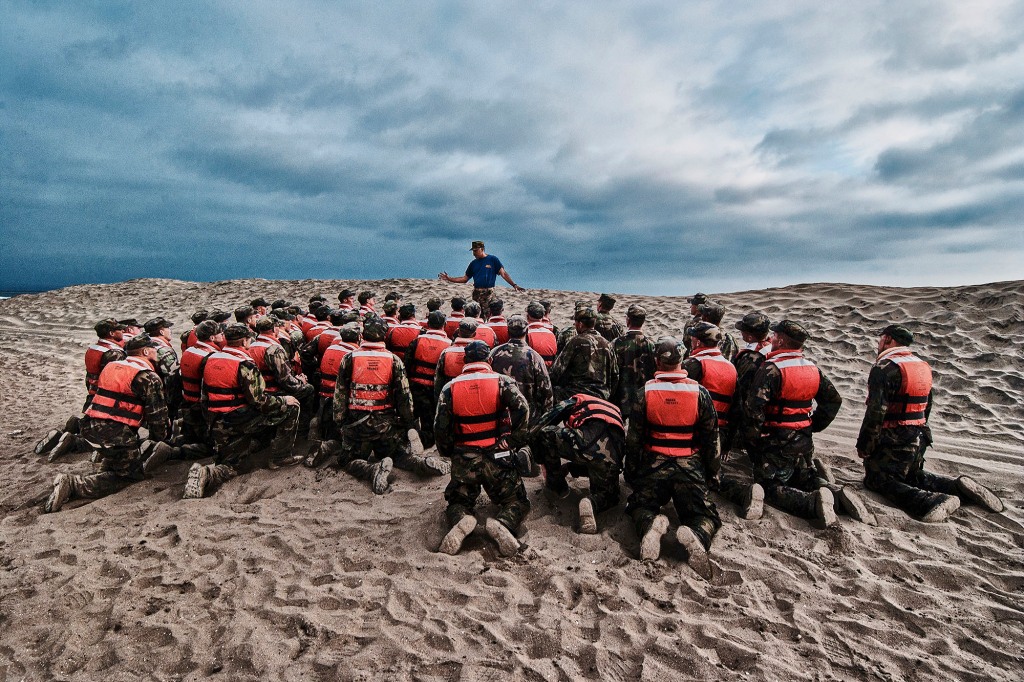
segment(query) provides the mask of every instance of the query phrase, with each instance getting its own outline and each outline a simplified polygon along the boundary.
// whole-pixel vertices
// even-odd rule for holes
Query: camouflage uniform
[[[693,316],[690,320],[685,323],[682,331],[681,346],[684,358],[688,357],[689,353],[691,333],[692,329],[703,320],[699,314]]]
[[[494,455],[501,451],[526,445],[529,405],[513,379],[500,374],[499,379],[500,404],[510,412],[510,433],[493,448],[456,447],[451,385],[447,385],[441,392],[434,422],[435,436],[439,453],[452,459],[451,480],[444,492],[447,503],[446,517],[450,526],[457,524],[462,517],[472,513],[482,488],[499,510],[494,517],[512,531],[516,531],[530,509],[530,503],[520,475],[511,456],[496,459]]]
[[[766,408],[781,392],[781,371],[772,363],[763,363],[751,382],[750,391],[742,407],[744,418],[740,436],[747,445],[754,468],[754,480],[765,488],[765,501],[784,511],[806,518],[815,518],[814,492],[821,486],[829,487],[824,480],[819,478],[812,462],[814,450],[811,434],[824,430],[834,419],[842,405],[842,398],[830,380],[819,370],[819,387],[814,399],[816,406],[811,416],[811,427],[807,429],[763,428],[766,418]]]
[[[647,381],[653,378],[655,370],[654,343],[639,329],[631,329],[612,343],[612,349],[619,372],[618,383],[610,401],[620,406],[623,417],[628,418],[632,411],[632,405],[636,398],[636,392],[641,389]]]
[[[490,363],[494,371],[512,378],[526,399],[533,419],[538,417],[553,405],[553,391],[549,375],[543,360],[539,354],[528,346],[524,338],[512,338],[506,343],[498,346],[490,353]]]
[[[570,324],[567,328],[556,333],[556,344],[557,350],[560,354],[571,339],[575,337],[577,333],[574,326]]]
[[[478,303],[482,311],[487,311],[494,296],[494,287],[489,287],[487,288],[474,288],[472,294],[472,300]]]
[[[615,321],[611,314],[607,312],[598,312],[595,330],[610,343],[621,337],[625,334],[625,330],[621,324]]]
[[[924,453],[932,441],[930,427],[908,425],[885,428],[883,424],[890,402],[900,394],[902,377],[898,364],[888,360],[882,360],[871,368],[868,380],[868,392],[865,415],[857,441],[857,450],[868,454],[865,460],[865,487],[884,496],[912,516],[921,517],[949,495],[958,495],[960,491],[955,479],[924,471]],[[932,405],[932,395],[930,392],[923,416],[927,421]]]
[[[702,386],[699,390],[697,422],[694,426],[694,439],[698,452],[689,457],[671,457],[649,452],[644,448],[647,432],[647,409],[645,393],[641,391],[633,405],[625,447],[624,469],[626,480],[633,490],[627,502],[626,512],[633,520],[638,536],[643,537],[664,504],[672,500],[681,524],[690,527],[707,550],[721,523],[717,508],[708,496],[708,487],[716,487],[720,464],[717,418],[712,399]]]
[[[267,349],[263,357],[268,374],[272,376],[281,394],[295,397],[300,403],[300,407],[298,428],[304,433],[308,430],[308,426],[315,415],[317,406],[317,395],[316,388],[311,384],[300,379],[293,371],[292,357],[280,343],[272,343]],[[275,342],[279,339],[273,338]]]
[[[619,379],[619,373],[616,359],[608,342],[593,329],[584,329],[567,343],[565,348],[560,352],[551,368],[550,374],[555,390],[555,399],[561,401],[576,393],[583,393],[608,400],[617,386]]]
[[[733,335],[723,330],[723,337],[718,347],[724,357],[731,362],[735,360],[739,350],[739,345]]]
[[[577,407],[574,397],[559,403],[547,412],[537,417],[530,441],[532,451],[538,463],[545,467],[545,485],[556,492],[568,491],[565,474],[560,472],[563,460],[569,462],[568,471],[576,477],[588,476],[594,513],[599,513],[617,505],[620,499],[619,476],[621,469],[623,445],[625,435],[622,429],[599,419],[588,419],[576,428],[561,424],[567,421]]]

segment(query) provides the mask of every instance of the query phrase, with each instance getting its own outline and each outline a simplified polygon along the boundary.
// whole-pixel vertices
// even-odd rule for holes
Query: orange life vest
[[[198,343],[198,339],[195,332],[194,326],[189,332],[186,339],[182,341],[181,346],[182,354],[189,348],[194,346]]]
[[[797,430],[811,427],[812,402],[820,387],[820,373],[814,363],[804,358],[800,350],[775,350],[768,354],[765,363],[772,363],[779,369],[781,376],[781,383],[779,395],[769,402],[765,409],[766,417],[763,427]]]
[[[505,344],[509,339],[507,320],[504,316],[498,316],[493,316],[488,319],[487,325],[495,334],[497,344]]]
[[[619,407],[607,401],[585,394],[579,393],[572,396],[576,403],[566,422],[570,428],[578,428],[587,421],[596,420],[603,421],[624,431],[624,425]]]
[[[343,358],[359,347],[345,342],[337,342],[328,347],[324,353],[320,365],[320,382],[319,395],[324,398],[333,398],[339,369]]]
[[[317,356],[322,359],[328,347],[337,341],[340,337],[340,332],[338,328],[332,326],[322,331],[318,337],[317,346]]]
[[[532,322],[528,324],[526,338],[528,345],[540,354],[546,366],[550,368],[553,364],[557,351],[557,339],[551,330],[542,322]]]
[[[500,425],[503,410],[500,401],[500,375],[492,371],[486,362],[466,364],[462,372],[449,383],[454,426],[454,441],[456,446],[486,449],[496,445],[501,434]]]
[[[375,342],[364,342],[359,349],[351,353],[351,380],[349,386],[348,409],[356,411],[378,411],[393,408],[390,396],[390,386],[393,373],[394,355],[385,349],[383,343]]]
[[[266,391],[273,394],[278,393],[280,389],[275,376],[270,370],[265,358],[267,352],[272,346],[281,347],[277,339],[262,333],[256,340],[252,342],[248,350],[249,354],[252,358],[263,377],[266,385]]]
[[[189,347],[183,352],[180,365],[180,372],[182,383],[182,392],[185,402],[193,404],[200,402],[201,396],[203,369],[207,357],[217,351],[216,347],[205,342],[197,341],[195,345]]]
[[[308,342],[317,337],[324,331],[331,327],[328,321],[319,321],[304,330],[304,337],[307,343]]]
[[[737,381],[737,371],[734,365],[724,357],[718,348],[709,348],[694,353],[691,357],[700,361],[702,372],[700,384],[708,390],[714,404],[718,417],[718,427],[725,427],[728,423],[728,415],[735,393]]]
[[[479,324],[473,340],[480,341],[486,343],[491,349],[496,345],[497,337],[495,332],[490,327],[485,324]]]
[[[413,340],[420,336],[422,330],[418,322],[414,320],[406,320],[393,327],[390,327],[387,332],[385,342],[387,347],[396,355],[403,356]]]
[[[204,403],[207,411],[216,414],[224,414],[232,412],[248,404],[246,397],[240,383],[239,370],[241,365],[246,362],[253,363],[252,359],[243,348],[229,346],[208,356],[203,370],[202,393]]]
[[[117,350],[123,352],[123,347],[116,342],[108,339],[98,339],[95,343],[89,346],[85,354],[86,378],[87,391],[89,395],[93,395],[100,373],[103,368],[101,364],[104,354],[111,350]]]
[[[429,330],[417,338],[413,356],[410,360],[409,375],[411,381],[424,386],[433,387],[438,361],[443,351],[451,346],[451,342],[444,334],[442,330]]]
[[[95,392],[85,415],[93,418],[114,421],[136,428],[142,425],[144,413],[144,402],[133,392],[131,384],[140,371],[153,371],[151,364],[142,357],[129,357],[124,360],[113,361],[107,364],[100,373]]]
[[[465,347],[477,339],[457,337],[449,348],[443,350],[440,357],[440,365],[443,375],[449,379],[453,378],[461,374],[465,364]]]
[[[449,339],[455,339],[458,329],[460,323],[465,316],[464,312],[458,311],[452,311],[446,318],[444,330]]]
[[[304,315],[296,318],[295,322],[300,330],[301,330],[304,336],[309,329],[318,323],[315,317],[311,315]]]
[[[647,430],[643,446],[646,451],[668,457],[689,457],[696,453],[694,432],[697,421],[700,385],[695,381],[688,378],[685,372],[657,372],[654,379],[646,382],[644,389],[645,394]]]
[[[908,347],[893,347],[879,355],[878,363],[888,360],[898,365],[901,373],[901,385],[897,395],[890,399],[883,424],[883,428],[892,428],[898,426],[922,426],[926,424],[925,413],[932,386],[932,373],[929,364],[912,354]]]

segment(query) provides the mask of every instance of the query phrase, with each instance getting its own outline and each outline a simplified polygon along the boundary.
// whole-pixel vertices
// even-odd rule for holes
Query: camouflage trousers
[[[707,550],[714,536],[722,524],[716,507],[709,497],[702,466],[691,458],[672,458],[658,457],[647,470],[639,474],[632,483],[633,491],[627,501],[626,512],[632,519],[639,537],[643,537],[650,528],[653,520],[660,512],[662,507],[671,500],[676,510],[680,524],[692,529]]]
[[[376,412],[351,411],[340,428],[339,467],[345,467],[354,460],[369,461],[375,454],[377,461],[389,456],[395,463],[411,454],[411,446],[406,428],[401,424],[398,416],[392,409]]]
[[[418,424],[416,430],[424,449],[428,449],[436,444],[433,429],[433,424],[437,406],[437,402],[433,386],[426,386],[413,382],[410,386],[414,405],[414,412]]]
[[[99,455],[98,473],[83,475],[71,475],[70,499],[83,498],[95,499],[105,497],[145,478],[139,437],[129,427],[101,420],[85,419],[82,423],[82,437],[96,444]],[[103,437],[108,432],[116,433],[118,437],[108,440]],[[104,441],[112,443],[105,446]]]
[[[494,504],[499,508],[495,518],[515,533],[531,507],[522,479],[510,457],[499,463],[486,454],[457,452],[452,459],[451,480],[446,488],[444,495],[448,505],[445,512],[448,523],[453,526],[464,516],[472,513],[482,488]]]
[[[778,429],[747,447],[752,462],[754,481],[762,485],[765,491],[765,501],[781,510],[800,517],[810,519],[816,516],[814,493],[822,486],[826,486],[826,482],[818,477],[812,461],[814,450],[811,432],[800,430]]]
[[[617,505],[620,499],[619,476],[621,469],[623,438],[620,429],[601,423],[585,430],[559,426],[545,426],[531,439],[530,446],[536,461],[545,468],[545,485],[555,491],[565,490],[567,486],[565,479],[566,470],[576,476],[587,476],[589,480],[590,495],[595,513],[599,513]],[[562,459],[569,464],[563,468]]]
[[[955,479],[924,471],[924,454],[929,442],[923,433],[895,434],[885,429],[878,445],[865,461],[865,487],[884,496],[910,515],[917,517],[923,516],[942,500],[945,495],[959,495],[959,490]]]
[[[489,304],[494,298],[494,290],[492,286],[491,288],[474,288],[472,295],[472,300],[478,303],[481,308],[481,315],[485,320],[489,314]]]
[[[185,405],[180,413],[182,421],[181,437],[173,444],[182,446],[183,458],[192,459],[199,459],[211,455],[213,451],[213,442],[210,436],[209,424],[200,403]]]

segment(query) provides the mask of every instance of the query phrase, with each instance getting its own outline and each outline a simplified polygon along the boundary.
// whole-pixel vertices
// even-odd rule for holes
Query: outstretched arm
[[[438,274],[438,279],[450,283],[464,283],[469,280],[469,276],[465,275],[460,277],[453,277],[447,274],[447,272],[442,272]]]
[[[511,286],[517,291],[524,291],[524,288],[520,287],[519,285],[515,284],[511,277],[507,272],[503,266],[499,271],[499,275]]]

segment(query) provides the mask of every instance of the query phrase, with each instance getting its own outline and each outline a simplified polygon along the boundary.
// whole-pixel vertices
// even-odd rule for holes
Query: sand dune
[[[398,471],[391,492],[379,498],[345,474],[299,469],[260,472],[230,482],[208,500],[181,501],[186,465],[178,462],[119,494],[49,515],[39,513],[55,472],[88,472],[87,455],[78,453],[50,466],[30,452],[35,439],[77,411],[85,395],[81,364],[95,321],[105,316],[169,317],[181,328],[197,307],[233,308],[259,295],[303,301],[319,291],[332,300],[343,287],[400,292],[422,310],[428,295],[467,294],[466,287],[422,280],[338,281],[239,280],[206,284],[148,279],[109,285],[80,286],[0,301],[0,459],[0,679],[212,679],[620,680],[739,679],[1019,680],[1024,669],[1024,527],[1024,411],[1024,281],[955,288],[890,288],[823,283],[718,295],[732,322],[751,309],[802,321],[813,334],[807,351],[833,379],[846,401],[835,424],[815,440],[839,478],[861,489],[862,466],[852,453],[878,330],[891,321],[908,323],[936,374],[933,470],[969,473],[1000,493],[1008,507],[1000,516],[965,507],[946,524],[928,525],[911,520],[870,493],[863,495],[880,524],[873,528],[844,520],[828,532],[771,509],[757,522],[742,521],[728,503],[720,502],[724,526],[713,547],[714,578],[705,583],[690,571],[673,545],[654,566],[636,562],[639,542],[619,509],[600,516],[601,534],[583,537],[573,531],[576,497],[552,501],[532,478],[527,485],[534,507],[526,523],[526,551],[506,560],[481,536],[473,535],[457,558],[433,553],[443,534],[443,480],[423,481]],[[617,311],[636,301],[647,308],[652,333],[677,333],[689,314],[683,298],[622,296]],[[553,300],[555,324],[567,325],[573,299],[596,299],[595,292],[501,290],[508,310],[521,310],[532,297]]]

